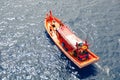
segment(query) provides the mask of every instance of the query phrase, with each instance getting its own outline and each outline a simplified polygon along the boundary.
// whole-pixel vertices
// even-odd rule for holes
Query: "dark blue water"
[[[59,0],[61,1],[55,0],[1,0],[0,3],[0,80],[120,80],[120,24],[120,0],[64,0]],[[46,32],[44,26],[44,22],[45,14],[50,10],[52,10],[53,14],[59,18],[74,31],[75,34],[84,40],[87,39],[90,45],[90,49],[100,57],[100,61],[94,64],[88,66],[82,69],[80,69],[69,60],[57,47],[50,38],[48,34]]]

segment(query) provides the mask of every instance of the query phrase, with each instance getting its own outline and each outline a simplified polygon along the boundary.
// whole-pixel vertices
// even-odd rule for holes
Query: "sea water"
[[[120,0],[64,0],[11,0],[1,0],[0,3],[0,80],[82,80],[120,80],[120,24]],[[45,14],[50,11],[48,10],[52,10],[53,14],[57,17],[62,20],[62,22],[69,26],[76,35],[84,40],[87,40],[90,45],[90,49],[97,55],[100,57],[100,60],[96,63],[88,66],[82,69],[80,69],[67,58],[57,47],[46,32],[44,26],[44,24]]]

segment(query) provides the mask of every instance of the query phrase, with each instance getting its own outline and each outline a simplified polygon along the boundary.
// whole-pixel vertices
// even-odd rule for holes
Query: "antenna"
[[[50,11],[50,16],[52,16],[52,11],[50,9],[49,13]]]

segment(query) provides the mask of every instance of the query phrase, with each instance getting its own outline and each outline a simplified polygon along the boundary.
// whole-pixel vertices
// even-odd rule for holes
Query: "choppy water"
[[[10,0],[0,0],[0,80],[82,80],[120,80],[120,25],[120,0],[64,0]],[[58,17],[74,31],[77,35],[83,39],[87,39],[90,44],[90,49],[94,52],[100,57],[100,61],[92,65],[86,67],[82,69],[80,69],[75,65],[67,58],[65,56],[56,46],[51,40],[47,33],[45,32],[44,25],[44,20],[45,14],[50,10],[52,10],[54,15]]]

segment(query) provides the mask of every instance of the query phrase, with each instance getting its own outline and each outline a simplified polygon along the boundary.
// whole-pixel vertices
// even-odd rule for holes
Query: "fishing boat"
[[[49,35],[52,39],[54,42],[65,55],[75,64],[80,68],[82,68],[91,64],[94,63],[99,60],[99,57],[90,50],[89,51],[89,46],[87,42],[88,41],[83,40],[78,37],[72,32],[68,26],[63,23],[62,22],[61,20],[56,17],[52,15],[52,11],[50,11],[50,12],[46,14],[45,21],[45,28]]]

